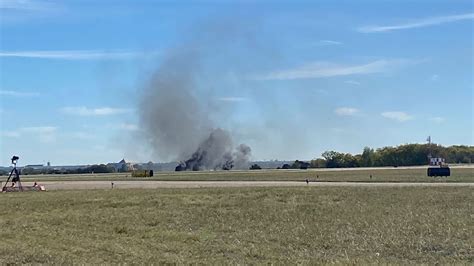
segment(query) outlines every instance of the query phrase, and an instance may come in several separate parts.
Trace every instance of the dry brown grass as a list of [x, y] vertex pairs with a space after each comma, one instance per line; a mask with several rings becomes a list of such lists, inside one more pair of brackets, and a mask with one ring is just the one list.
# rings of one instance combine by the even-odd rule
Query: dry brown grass
[[461, 263], [472, 264], [474, 260], [473, 212], [474, 190], [468, 187], [450, 188], [333, 188], [303, 187], [299, 188], [242, 188], [79, 191], [1, 194], [0, 212], [2, 213], [0, 239], [0, 263], [135, 263], [139, 264], [164, 262], [197, 263], [311, 263]]

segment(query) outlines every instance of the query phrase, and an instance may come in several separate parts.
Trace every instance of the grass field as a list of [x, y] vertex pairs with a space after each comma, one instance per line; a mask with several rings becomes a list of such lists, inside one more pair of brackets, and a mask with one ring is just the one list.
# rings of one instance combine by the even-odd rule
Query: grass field
[[473, 212], [474, 190], [468, 187], [450, 188], [333, 188], [304, 187], [300, 188], [257, 188], [118, 190], [84, 191], [62, 191], [39, 193], [22, 193], [0, 194], [1, 201], [0, 264], [13, 263], [138, 263], [176, 262], [181, 263], [289, 263], [417, 263], [436, 264], [459, 263], [474, 264], [474, 216]]
[[31, 181], [87, 180], [136, 180], [193, 181], [301, 181], [307, 178], [313, 181], [343, 181], [366, 182], [474, 182], [474, 168], [452, 168], [450, 178], [431, 178], [426, 176], [426, 168], [412, 168], [408, 169], [398, 168], [386, 168], [384, 169], [366, 169], [336, 170], [325, 169], [293, 170], [270, 170], [248, 171], [215, 171], [187, 172], [155, 172], [155, 176], [151, 178], [135, 178], [131, 177], [130, 173], [106, 174], [61, 175], [48, 175], [22, 176], [22, 180]]

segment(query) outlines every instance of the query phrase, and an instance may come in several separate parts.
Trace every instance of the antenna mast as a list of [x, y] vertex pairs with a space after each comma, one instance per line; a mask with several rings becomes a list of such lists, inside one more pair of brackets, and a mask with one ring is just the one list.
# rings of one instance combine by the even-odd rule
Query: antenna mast
[[428, 136], [427, 140], [428, 142], [428, 152], [429, 150], [428, 156], [429, 164], [431, 164], [432, 153], [431, 136]]

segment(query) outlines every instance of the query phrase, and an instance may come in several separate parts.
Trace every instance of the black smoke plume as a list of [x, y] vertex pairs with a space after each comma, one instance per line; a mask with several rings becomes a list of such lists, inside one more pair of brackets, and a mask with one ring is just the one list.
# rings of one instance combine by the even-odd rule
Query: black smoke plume
[[[207, 68], [206, 62], [213, 61], [213, 57], [219, 53], [213, 50], [220, 45], [198, 40], [172, 50], [167, 54], [142, 91], [139, 107], [140, 126], [149, 144], [156, 156], [163, 160], [174, 160], [182, 162], [176, 167], [176, 170], [207, 170], [218, 169], [247, 168], [251, 152], [251, 148], [244, 144], [234, 147], [230, 132], [219, 128], [212, 120], [216, 112], [209, 102], [213, 99], [212, 95], [203, 94], [200, 90], [203, 86], [202, 81], [205, 80], [205, 86], [213, 87], [212, 81], [209, 77], [219, 77], [219, 73], [211, 73], [219, 68], [212, 67]], [[210, 39], [219, 43], [224, 39], [228, 41], [227, 37], [222, 38], [218, 31], [215, 36], [207, 34], [205, 40]]]
[[221, 169], [224, 170], [229, 170], [237, 166], [237, 168], [242, 168], [247, 166], [248, 161], [251, 151], [250, 147], [244, 144], [239, 145], [233, 153], [232, 148], [232, 141], [228, 132], [221, 129], [216, 129], [211, 132], [210, 136], [201, 143], [196, 151], [192, 155], [190, 158], [181, 163], [176, 167], [175, 171], [191, 170], [195, 171], [212, 169], [217, 170]]

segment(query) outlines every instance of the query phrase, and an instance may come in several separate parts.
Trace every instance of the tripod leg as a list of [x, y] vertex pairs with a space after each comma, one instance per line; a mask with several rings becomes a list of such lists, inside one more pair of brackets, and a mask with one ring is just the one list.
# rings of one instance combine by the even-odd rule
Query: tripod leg
[[19, 191], [23, 191], [23, 189], [20, 178], [19, 174], [17, 169], [15, 167], [15, 174], [18, 185]]
[[5, 191], [6, 188], [10, 179], [11, 179], [12, 174], [15, 172], [16, 168], [12, 169], [6, 182], [2, 189], [2, 191]]

